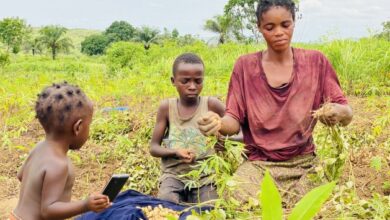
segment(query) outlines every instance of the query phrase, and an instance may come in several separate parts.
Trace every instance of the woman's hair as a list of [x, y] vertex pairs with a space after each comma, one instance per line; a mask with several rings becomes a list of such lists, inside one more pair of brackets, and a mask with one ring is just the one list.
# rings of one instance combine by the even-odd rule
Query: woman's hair
[[257, 23], [260, 24], [261, 18], [263, 13], [264, 13], [274, 6], [280, 6], [286, 8], [291, 14], [294, 21], [295, 21], [295, 12], [297, 11], [297, 7], [295, 5], [294, 1], [290, 0], [259, 0], [256, 12], [257, 19]]

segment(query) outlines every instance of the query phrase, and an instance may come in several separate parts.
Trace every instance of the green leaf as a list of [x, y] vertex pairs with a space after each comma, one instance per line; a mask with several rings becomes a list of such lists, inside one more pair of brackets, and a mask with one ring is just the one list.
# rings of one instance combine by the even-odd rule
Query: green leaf
[[382, 166], [382, 158], [378, 156], [372, 158], [370, 163], [370, 167], [374, 169], [378, 172], [381, 170]]
[[262, 206], [262, 219], [265, 220], [281, 220], [283, 215], [282, 211], [281, 198], [277, 188], [268, 170], [265, 173], [262, 183], [261, 188], [261, 198], [260, 198]]
[[330, 182], [330, 183], [317, 187], [312, 190], [303, 197], [295, 206], [288, 218], [288, 220], [308, 220], [313, 218], [319, 211], [324, 202], [328, 199], [332, 192], [335, 186], [335, 182]]

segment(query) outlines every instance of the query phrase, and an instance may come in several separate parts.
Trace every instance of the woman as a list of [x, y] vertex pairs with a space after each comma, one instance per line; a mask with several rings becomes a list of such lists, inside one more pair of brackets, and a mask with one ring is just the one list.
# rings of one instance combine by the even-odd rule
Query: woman
[[314, 152], [315, 148], [312, 136], [312, 132], [317, 120], [312, 116], [312, 112], [322, 107], [327, 110], [320, 121], [329, 126], [339, 124], [345, 126], [352, 120], [352, 112], [340, 87], [336, 74], [331, 65], [324, 55], [317, 51], [300, 49], [290, 47], [294, 29], [296, 8], [294, 2], [290, 0], [260, 0], [257, 9], [258, 28], [267, 43], [267, 50], [241, 56], [237, 61], [232, 73], [228, 91], [226, 114], [222, 118], [217, 114], [208, 111], [198, 122], [200, 130], [206, 135], [220, 134], [225, 135], [232, 135], [238, 133], [241, 125], [247, 152], [248, 160], [241, 165], [236, 172], [234, 179], [240, 183], [240, 188], [235, 194], [235, 198], [245, 202], [250, 196], [256, 196], [265, 169], [269, 169], [283, 194], [283, 199], [287, 204], [294, 204], [302, 196], [314, 186], [307, 178], [307, 174], [313, 171], [316, 159]]

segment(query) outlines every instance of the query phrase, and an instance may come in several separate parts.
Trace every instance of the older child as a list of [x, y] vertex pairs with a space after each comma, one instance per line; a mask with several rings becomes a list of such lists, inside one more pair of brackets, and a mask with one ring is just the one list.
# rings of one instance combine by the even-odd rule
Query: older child
[[[160, 184], [158, 196], [159, 198], [177, 203], [194, 203], [203, 202], [217, 198], [217, 194], [214, 186], [204, 176], [201, 180], [201, 186], [197, 188], [186, 189], [185, 186], [187, 179], [180, 176], [191, 171], [195, 161], [200, 161], [206, 158], [211, 152], [206, 150], [206, 137], [201, 134], [197, 125], [197, 120], [204, 114], [209, 111], [214, 112], [222, 117], [225, 110], [224, 106], [217, 98], [198, 96], [202, 92], [204, 76], [204, 65], [202, 60], [197, 55], [190, 53], [186, 53], [177, 57], [173, 65], [173, 76], [171, 79], [172, 84], [176, 87], [179, 97], [165, 100], [163, 100], [158, 110], [157, 119], [152, 138], [150, 152], [152, 156], [162, 158], [162, 175], [160, 179]], [[166, 146], [162, 146], [163, 138]]]
[[11, 214], [10, 219], [62, 219], [69, 218], [87, 211], [101, 211], [109, 207], [110, 203], [108, 197], [100, 194], [92, 195], [83, 201], [71, 202], [71, 191], [74, 181], [74, 169], [67, 155], [68, 149], [75, 150], [80, 149], [87, 139], [89, 134], [89, 127], [92, 119], [93, 111], [93, 105], [81, 89], [76, 86], [70, 85], [65, 82], [47, 87], [38, 95], [38, 99], [35, 107], [36, 115], [46, 134], [45, 140], [37, 144], [30, 154], [17, 175], [21, 183], [21, 187], [19, 201], [17, 207]]

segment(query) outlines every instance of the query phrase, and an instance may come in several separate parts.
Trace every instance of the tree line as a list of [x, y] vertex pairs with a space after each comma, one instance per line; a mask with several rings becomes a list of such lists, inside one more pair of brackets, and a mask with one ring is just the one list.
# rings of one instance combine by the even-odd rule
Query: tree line
[[[53, 60], [59, 52], [68, 52], [73, 46], [71, 39], [65, 36], [67, 29], [64, 27], [56, 25], [49, 25], [39, 29], [39, 36], [32, 36], [32, 28], [23, 19], [17, 18], [5, 18], [0, 21], [0, 40], [5, 46], [7, 53], [11, 52], [16, 54], [21, 50], [22, 46], [34, 55], [46, 49], [50, 51]], [[110, 44], [121, 41], [129, 41], [142, 43], [145, 50], [149, 50], [152, 45], [161, 43], [166, 39], [176, 40], [181, 44], [189, 44], [201, 40], [196, 37], [188, 34], [181, 37], [177, 29], [170, 31], [165, 28], [162, 32], [158, 29], [146, 26], [139, 27], [135, 27], [126, 21], [115, 21], [101, 33], [87, 36], [81, 44], [81, 52], [90, 55], [99, 55], [104, 53]], [[220, 45], [230, 41], [244, 43], [261, 42], [261, 36], [258, 31], [255, 13], [257, 5], [257, 0], [229, 0], [224, 8], [224, 13], [221, 15], [217, 15], [212, 18], [205, 21], [204, 25], [204, 29], [217, 34], [217, 41]], [[383, 30], [374, 37], [383, 38], [390, 41], [390, 21], [383, 22]]]

